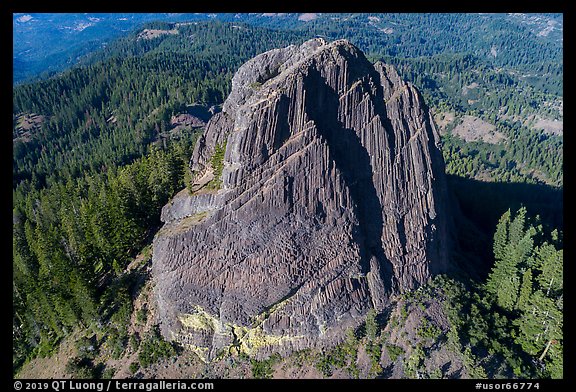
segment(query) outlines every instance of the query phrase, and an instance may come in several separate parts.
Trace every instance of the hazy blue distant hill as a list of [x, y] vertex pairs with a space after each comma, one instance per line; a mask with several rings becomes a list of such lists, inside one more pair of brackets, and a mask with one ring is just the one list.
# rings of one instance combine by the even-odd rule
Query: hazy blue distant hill
[[101, 47], [111, 39], [118, 37], [130, 31], [142, 23], [154, 20], [164, 20], [175, 21], [188, 17], [182, 14], [155, 14], [149, 13], [127, 14], [103, 14], [40, 13], [27, 14], [16, 13], [13, 16], [13, 59], [14, 71], [13, 75], [15, 83], [34, 77], [46, 72], [51, 73], [60, 71], [76, 63], [80, 57]]
[[351, 14], [293, 13], [289, 14], [263, 13], [159, 13], [115, 14], [97, 13], [69, 14], [63, 13], [23, 14], [13, 14], [14, 49], [13, 58], [15, 83], [47, 73], [60, 71], [76, 63], [84, 55], [102, 47], [110, 40], [125, 34], [146, 22], [158, 20], [168, 22], [217, 20], [225, 22], [242, 22], [257, 26], [279, 29], [292, 29], [333, 39], [348, 38], [365, 51], [401, 57], [430, 56], [446, 52], [466, 52], [490, 59], [494, 65], [522, 68], [547, 60], [554, 60], [562, 54], [563, 14]]

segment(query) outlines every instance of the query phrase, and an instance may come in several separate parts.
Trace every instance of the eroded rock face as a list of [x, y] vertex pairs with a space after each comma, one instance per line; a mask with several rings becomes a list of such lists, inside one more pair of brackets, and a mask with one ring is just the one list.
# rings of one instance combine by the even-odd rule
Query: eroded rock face
[[[203, 358], [214, 358], [221, 350], [233, 348], [258, 356], [318, 345], [331, 345], [340, 339], [347, 328], [359, 324], [369, 308], [384, 309], [391, 294], [416, 288], [434, 274], [447, 270], [446, 195], [444, 164], [439, 145], [439, 135], [419, 92], [411, 84], [403, 82], [392, 67], [379, 63], [372, 65], [356, 47], [344, 40], [329, 43], [317, 38], [302, 45], [273, 50], [260, 55], [241, 66], [232, 80], [232, 91], [221, 111], [211, 119], [193, 154], [190, 164], [195, 176], [195, 196], [183, 191], [163, 209], [162, 218], [165, 224], [154, 240], [153, 274], [163, 335], [195, 348]], [[212, 156], [226, 145], [220, 190], [208, 190], [205, 184], [215, 176]]]

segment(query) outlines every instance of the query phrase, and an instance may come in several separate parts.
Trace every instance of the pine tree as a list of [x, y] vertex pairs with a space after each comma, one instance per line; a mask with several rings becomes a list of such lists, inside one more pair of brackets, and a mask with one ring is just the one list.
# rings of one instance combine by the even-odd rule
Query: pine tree
[[509, 243], [513, 245], [517, 244], [521, 241], [524, 236], [524, 230], [526, 214], [526, 209], [522, 206], [516, 213], [514, 217], [509, 226]]
[[366, 327], [366, 335], [370, 341], [374, 341], [376, 339], [378, 332], [378, 324], [376, 318], [377, 314], [375, 310], [373, 308], [369, 310], [367, 314], [365, 323]]
[[537, 278], [538, 283], [547, 296], [559, 296], [563, 289], [563, 250], [557, 250], [551, 244], [545, 244], [537, 249], [536, 254], [537, 263], [536, 270], [540, 272]]
[[532, 271], [528, 268], [524, 273], [522, 277], [522, 281], [518, 298], [516, 305], [516, 309], [524, 310], [529, 300], [532, 293]]
[[547, 344], [550, 340], [562, 340], [562, 313], [555, 305], [554, 301], [544, 295], [544, 293], [537, 291], [530, 297], [525, 310], [519, 318], [513, 322], [517, 326], [519, 333], [515, 340], [527, 353], [536, 357], [542, 354]]
[[525, 229], [525, 224], [526, 208], [520, 208], [510, 223], [510, 211], [507, 211], [501, 218], [498, 224], [494, 238], [494, 245], [495, 263], [488, 280], [486, 286], [487, 291], [494, 296], [498, 305], [502, 308], [508, 311], [513, 311], [517, 305], [518, 298], [522, 274], [521, 272], [533, 251], [533, 237], [537, 231], [531, 226]]
[[494, 247], [493, 245], [494, 255], [496, 260], [504, 260], [506, 257], [506, 251], [508, 243], [508, 230], [510, 223], [510, 216], [511, 214], [510, 209], [503, 214], [498, 223], [496, 231], [494, 235]]

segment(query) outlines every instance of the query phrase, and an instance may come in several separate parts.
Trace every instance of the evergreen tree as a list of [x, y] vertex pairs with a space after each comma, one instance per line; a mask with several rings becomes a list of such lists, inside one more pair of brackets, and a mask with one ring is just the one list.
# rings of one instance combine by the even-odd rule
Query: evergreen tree
[[494, 236], [494, 244], [493, 248], [494, 254], [496, 260], [504, 260], [506, 257], [506, 252], [508, 240], [508, 233], [510, 222], [510, 209], [508, 209], [502, 216], [499, 221]]
[[366, 336], [368, 337], [369, 341], [375, 341], [376, 337], [377, 337], [379, 328], [378, 323], [376, 318], [377, 314], [375, 310], [373, 308], [368, 311], [366, 318], [365, 324], [366, 332]]
[[516, 309], [525, 310], [530, 298], [532, 294], [532, 273], [531, 269], [527, 269], [524, 273], [522, 277], [522, 281], [519, 294], [518, 299], [516, 306]]
[[[503, 215], [497, 227], [494, 242], [495, 264], [485, 286], [488, 304], [492, 300], [505, 314], [501, 317], [497, 317], [497, 309], [486, 308], [486, 312], [493, 312], [492, 339], [486, 338], [485, 344], [493, 347], [494, 351], [503, 353], [517, 373], [521, 373], [519, 362], [512, 354], [513, 350], [505, 342], [508, 336], [512, 336], [514, 342], [528, 355], [532, 357], [533, 363], [541, 363], [545, 377], [562, 378], [563, 326], [563, 251], [555, 247], [560, 246], [558, 231], [553, 232], [554, 245], [545, 242], [535, 245], [536, 233], [540, 230], [527, 221], [527, 211], [522, 207], [510, 222], [509, 210]], [[483, 340], [483, 333], [477, 332], [477, 319], [474, 318], [471, 336], [475, 338], [473, 343]], [[498, 326], [497, 318], [504, 321]], [[506, 228], [508, 224], [508, 238], [506, 239]], [[511, 320], [510, 324], [504, 320]]]
[[[508, 311], [512, 311], [517, 305], [523, 269], [526, 267], [528, 259], [533, 251], [533, 237], [536, 233], [536, 229], [531, 226], [525, 229], [526, 209], [523, 207], [518, 210], [513, 220], [510, 221], [510, 211], [506, 212], [499, 221], [494, 238], [494, 246], [495, 264], [491, 272], [486, 285], [487, 290], [495, 297], [498, 305], [502, 308]], [[521, 301], [525, 301], [524, 297]]]

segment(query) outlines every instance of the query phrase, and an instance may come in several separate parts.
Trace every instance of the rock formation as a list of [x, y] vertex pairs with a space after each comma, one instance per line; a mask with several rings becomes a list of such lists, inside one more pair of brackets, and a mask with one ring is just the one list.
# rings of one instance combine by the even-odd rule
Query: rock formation
[[[360, 324], [369, 308], [384, 309], [391, 294], [416, 288], [434, 274], [447, 270], [446, 180], [438, 133], [419, 91], [399, 77], [393, 67], [381, 63], [371, 64], [359, 49], [343, 39], [330, 43], [316, 38], [303, 44], [262, 53], [240, 67], [232, 81], [232, 91], [219, 112], [211, 119], [196, 146], [190, 163], [193, 174], [192, 195], [184, 189], [162, 211], [164, 226], [153, 242], [153, 274], [162, 333], [196, 350], [205, 359], [215, 358], [223, 349], [243, 351], [258, 357], [274, 352], [284, 353], [305, 347], [335, 344], [347, 328]], [[219, 163], [218, 151], [225, 153]]]

